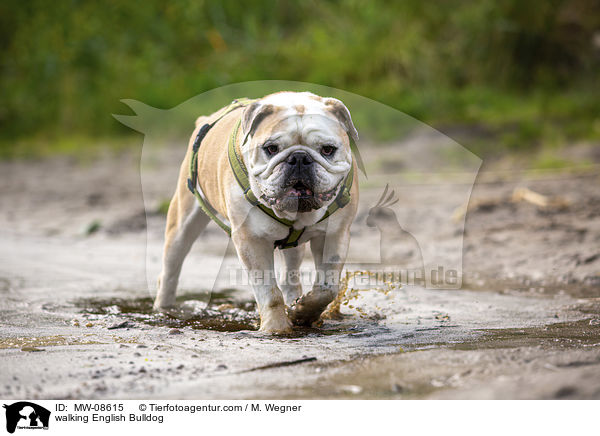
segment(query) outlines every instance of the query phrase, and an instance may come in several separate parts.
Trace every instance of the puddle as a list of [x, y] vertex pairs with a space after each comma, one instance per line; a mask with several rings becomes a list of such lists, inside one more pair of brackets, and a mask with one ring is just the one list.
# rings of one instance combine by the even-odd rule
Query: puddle
[[96, 315], [102, 317], [117, 316], [121, 319], [144, 323], [153, 326], [162, 326], [172, 328], [190, 327], [199, 330], [211, 330], [223, 332], [235, 332], [245, 330], [254, 330], [258, 328], [259, 319], [254, 300], [240, 300], [233, 297], [234, 290], [226, 290], [221, 292], [188, 294], [181, 296], [177, 298], [178, 307], [157, 314], [153, 310], [153, 299], [148, 297], [133, 299], [84, 299], [75, 301], [74, 304], [85, 314]]
[[590, 324], [590, 319], [576, 321], [555, 323], [539, 327], [500, 329], [486, 329], [481, 331], [487, 333], [480, 337], [477, 341], [454, 344], [448, 348], [459, 350], [470, 350], [489, 349], [510, 348], [532, 346], [550, 347], [593, 346], [600, 344], [600, 327]]
[[[323, 376], [316, 382], [307, 383], [283, 399], [400, 399], [412, 399], [425, 398], [436, 391], [479, 385], [481, 375], [485, 374], [488, 379], [506, 377], [507, 369], [515, 365], [524, 376], [534, 377], [541, 372], [538, 365], [543, 365], [554, 373], [563, 368], [577, 368], [598, 365], [597, 352], [588, 354], [546, 353], [546, 350], [574, 350], [597, 349], [600, 345], [600, 327], [595, 318], [564, 322], [534, 327], [477, 330], [484, 333], [475, 340], [458, 343], [433, 343], [412, 349], [403, 347], [404, 352], [382, 354], [375, 356], [363, 356], [349, 363], [341, 361], [321, 364]], [[458, 354], [454, 351], [477, 351], [478, 355]], [[560, 382], [556, 382], [556, 398], [560, 397]], [[522, 350], [522, 357], [518, 357], [520, 352], [508, 354], [509, 349]], [[503, 357], [505, 351], [510, 362], [509, 367]], [[431, 351], [423, 357], [421, 351]], [[515, 397], [519, 391], [519, 387], [515, 386]], [[583, 377], [581, 383], [587, 383]]]
[[[220, 292], [187, 294], [177, 298], [177, 307], [157, 314], [153, 310], [153, 299], [149, 297], [133, 299], [82, 299], [74, 301], [75, 306], [80, 309], [81, 313], [94, 316], [98, 319], [116, 317], [120, 320], [142, 323], [150, 326], [176, 328], [190, 327], [195, 330], [209, 330], [225, 332], [257, 331], [259, 326], [259, 317], [254, 300], [242, 300], [234, 297], [236, 290], [225, 290]], [[322, 336], [351, 334], [355, 329], [340, 321], [328, 321], [329, 325], [317, 328], [309, 327], [295, 327], [293, 333], [282, 336], [289, 339], [299, 338], [313, 335]]]

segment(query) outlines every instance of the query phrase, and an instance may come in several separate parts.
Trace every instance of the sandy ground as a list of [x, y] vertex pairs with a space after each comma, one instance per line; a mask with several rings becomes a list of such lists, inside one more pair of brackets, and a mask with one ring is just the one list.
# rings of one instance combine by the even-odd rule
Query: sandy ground
[[[463, 265], [464, 278], [461, 290], [426, 289], [417, 285], [388, 290], [362, 289], [350, 303], [342, 306], [343, 320], [326, 320], [321, 328], [302, 330], [286, 338], [268, 337], [253, 330], [257, 319], [251, 294], [245, 288], [209, 294], [228, 244], [217, 227], [209, 227], [186, 261], [180, 284], [181, 309], [171, 316], [151, 314], [149, 308], [160, 261], [164, 216], [153, 212], [171, 193], [181, 154], [162, 151], [148, 154], [143, 158], [140, 178], [140, 154], [99, 157], [83, 162], [60, 158], [31, 162], [0, 162], [0, 360], [0, 397], [5, 398], [586, 398], [600, 397], [600, 173], [520, 173], [483, 167], [474, 185], [463, 231], [460, 209], [471, 190], [469, 177], [417, 178], [395, 185], [402, 204], [397, 216], [419, 241], [425, 259], [441, 251], [452, 265]], [[372, 175], [362, 184], [361, 195], [365, 205], [376, 203], [383, 185], [391, 180], [387, 150], [380, 150], [367, 156]], [[362, 225], [369, 211], [361, 206], [353, 232], [353, 255], [384, 256], [377, 234]], [[526, 187], [553, 200], [546, 208], [512, 198], [515, 188]]]

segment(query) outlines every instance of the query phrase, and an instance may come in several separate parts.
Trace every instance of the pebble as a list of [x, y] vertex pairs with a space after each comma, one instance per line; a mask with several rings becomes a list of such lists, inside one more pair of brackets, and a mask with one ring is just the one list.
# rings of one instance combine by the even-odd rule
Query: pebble
[[174, 328], [170, 330], [169, 330], [168, 334], [171, 335], [175, 335], [182, 334], [182, 332], [178, 329]]
[[218, 370], [224, 370], [228, 369], [227, 365], [223, 364], [219, 364], [216, 368]]
[[89, 322], [85, 324], [85, 327], [89, 327], [88, 328], [93, 326], [94, 325], [90, 322]]
[[430, 382], [433, 387], [439, 388], [444, 386], [444, 382], [440, 380], [436, 379], [434, 379]]
[[129, 326], [128, 321], [121, 321], [112, 324], [106, 328], [109, 330], [117, 329], [127, 327]]
[[360, 394], [363, 390], [364, 389], [360, 386], [356, 385], [345, 385], [347, 386], [342, 386], [341, 389], [342, 391], [347, 392], [353, 394]]
[[404, 392], [405, 389], [404, 388], [402, 385], [395, 383], [394, 383], [391, 388], [392, 392], [396, 393], [400, 393]]
[[138, 348], [149, 348], [145, 345], [143, 344], [139, 344], [135, 347]]
[[180, 370], [184, 368], [184, 366], [185, 365], [181, 364], [177, 366], [176, 369]]
[[141, 355], [141, 353], [137, 352], [136, 351], [133, 355], [135, 356], [133, 357], [140, 357]]
[[21, 348], [21, 351], [26, 352], [38, 352], [43, 351], [45, 350], [36, 347], [30, 346], [25, 346]]
[[589, 325], [593, 326], [597, 326], [600, 325], [600, 319], [592, 319], [589, 321]]

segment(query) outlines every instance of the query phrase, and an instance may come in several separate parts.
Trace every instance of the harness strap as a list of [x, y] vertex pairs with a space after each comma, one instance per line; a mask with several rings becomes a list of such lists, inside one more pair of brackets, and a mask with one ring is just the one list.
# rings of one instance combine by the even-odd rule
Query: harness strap
[[200, 207], [206, 215], [210, 218], [231, 237], [231, 228], [226, 224], [217, 216], [217, 212], [212, 207], [201, 195], [196, 188], [198, 179], [197, 167], [198, 151], [202, 141], [206, 135], [214, 125], [228, 114], [234, 110], [247, 105], [254, 100], [243, 98], [235, 100], [211, 123], [204, 124], [200, 129], [194, 141], [192, 148], [192, 155], [190, 161], [190, 176], [187, 181], [189, 190], [193, 193], [197, 200]]
[[286, 238], [279, 240], [274, 241], [274, 248], [285, 249], [299, 246], [298, 245], [298, 242], [305, 230], [305, 228], [299, 229], [295, 229], [293, 226], [289, 228], [289, 232]]
[[261, 210], [275, 220], [288, 227], [293, 227], [294, 222], [286, 219], [278, 217], [272, 209], [263, 204], [258, 201], [251, 188], [246, 167], [236, 148], [236, 139], [241, 123], [241, 118], [236, 124], [230, 136], [229, 142], [228, 153], [229, 162], [237, 182], [243, 190], [246, 200]]
[[[241, 124], [241, 117], [236, 123], [228, 142], [228, 157], [231, 169], [237, 182], [244, 192], [244, 196], [251, 205], [257, 207], [274, 220], [289, 228], [289, 232], [286, 238], [274, 242], [274, 247], [281, 249], [296, 247], [300, 238], [304, 232], [305, 228], [295, 230], [293, 221], [278, 217], [272, 209], [259, 202], [251, 189], [246, 167], [236, 148], [236, 141]], [[197, 168], [198, 150], [203, 139], [214, 125], [229, 113], [254, 101], [247, 99], [239, 99], [234, 101], [211, 123], [204, 124], [200, 129], [194, 141], [192, 148], [192, 155], [190, 161], [190, 176], [188, 180], [188, 188], [195, 196], [203, 212], [231, 237], [231, 228], [217, 216], [217, 213], [196, 189], [198, 178]], [[318, 223], [323, 221], [336, 211], [349, 203], [351, 198], [350, 191], [353, 183], [354, 167], [351, 168], [338, 194]], [[351, 150], [358, 156], [355, 143], [351, 140]], [[361, 160], [359, 164], [363, 165]]]

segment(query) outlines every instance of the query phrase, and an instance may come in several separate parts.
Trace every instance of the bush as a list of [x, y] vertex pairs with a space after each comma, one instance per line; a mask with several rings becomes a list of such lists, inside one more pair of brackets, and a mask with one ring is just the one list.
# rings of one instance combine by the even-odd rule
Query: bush
[[[548, 116], [569, 120], [583, 112], [586, 121], [599, 104], [587, 97], [579, 110], [571, 100], [555, 107], [543, 106], [540, 94], [555, 102], [597, 94], [598, 47], [593, 42], [600, 27], [600, 7], [598, 2], [583, 0], [557, 0], [522, 2], [515, 0], [498, 0], [429, 2], [415, 1], [270, 1], [235, 2], [146, 0], [142, 6], [126, 1], [99, 2], [64, 0], [50, 3], [40, 0], [23, 1], [7, 0], [0, 5], [0, 46], [3, 54], [0, 73], [2, 144], [13, 148], [16, 139], [39, 134], [52, 138], [67, 135], [116, 135], [128, 131], [109, 116], [123, 109], [118, 100], [131, 97], [161, 108], [169, 108], [197, 94], [225, 84], [251, 80], [278, 79], [306, 81], [336, 87], [381, 101], [426, 121], [436, 123], [517, 123], [523, 107], [535, 113], [527, 124]], [[575, 135], [585, 135], [585, 129], [575, 128]]]

